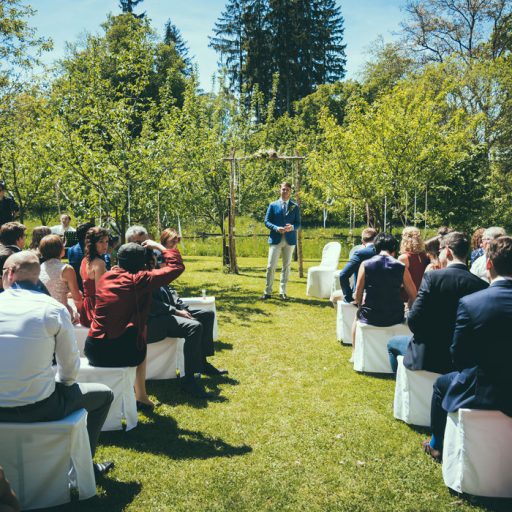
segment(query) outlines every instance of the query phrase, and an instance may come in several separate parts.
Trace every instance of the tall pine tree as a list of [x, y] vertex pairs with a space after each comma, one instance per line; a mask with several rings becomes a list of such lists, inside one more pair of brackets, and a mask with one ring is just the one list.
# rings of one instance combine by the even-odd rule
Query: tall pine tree
[[257, 85], [262, 92], [266, 102], [270, 99], [273, 73], [279, 73], [279, 80], [276, 105], [278, 113], [292, 112], [294, 102], [314, 91], [318, 85], [335, 82], [345, 76], [345, 46], [343, 42], [343, 18], [335, 0], [230, 0], [214, 28], [215, 36], [210, 39], [210, 45], [220, 54], [220, 64], [227, 66], [231, 89], [241, 94], [246, 89], [249, 93]]
[[165, 23], [164, 36], [164, 43], [167, 45], [173, 45], [176, 51], [186, 65], [186, 70], [189, 75], [192, 70], [192, 64], [191, 59], [189, 53], [189, 49], [179, 29], [169, 20]]

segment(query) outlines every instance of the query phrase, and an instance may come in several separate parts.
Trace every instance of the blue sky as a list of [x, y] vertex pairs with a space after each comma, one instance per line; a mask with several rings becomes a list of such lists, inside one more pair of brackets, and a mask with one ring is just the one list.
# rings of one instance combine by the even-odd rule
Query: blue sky
[[[212, 76], [217, 70], [217, 55], [208, 45], [208, 37], [212, 32], [212, 27], [225, 6], [226, 0], [145, 0], [137, 9], [137, 13], [144, 9], [151, 20], [153, 28], [162, 33], [165, 22], [170, 18], [182, 33], [199, 68], [201, 86], [209, 91]], [[31, 4], [38, 12], [30, 23], [38, 30], [39, 34], [52, 38], [54, 42], [54, 51], [44, 59], [49, 62], [65, 55], [65, 42], [74, 42], [85, 32], [100, 33], [100, 26], [109, 12], [116, 13], [120, 12], [117, 0], [31, 0]], [[339, 1], [345, 21], [345, 41], [347, 45], [347, 77], [356, 78], [365, 60], [368, 49], [381, 36], [386, 42], [394, 39], [404, 14], [401, 10], [404, 0], [346, 0]]]

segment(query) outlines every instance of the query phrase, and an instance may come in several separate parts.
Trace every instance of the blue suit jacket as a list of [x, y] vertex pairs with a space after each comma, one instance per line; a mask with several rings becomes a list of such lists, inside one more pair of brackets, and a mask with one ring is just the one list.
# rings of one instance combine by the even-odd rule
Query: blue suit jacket
[[459, 303], [451, 352], [455, 366], [458, 370], [443, 400], [442, 407], [449, 412], [453, 412], [460, 408], [497, 409], [512, 417], [512, 280], [493, 282], [488, 288], [462, 298]]
[[270, 231], [268, 243], [275, 245], [281, 242], [282, 234], [278, 232], [278, 228], [283, 227], [287, 224], [292, 224], [294, 227], [294, 231], [284, 233], [286, 242], [290, 245], [296, 245], [297, 241], [297, 231], [300, 227], [300, 210], [298, 204], [289, 199], [287, 215], [284, 215], [281, 206], [281, 201], [277, 200], [269, 204], [265, 218], [265, 225]]
[[360, 266], [362, 262], [371, 258], [376, 255], [374, 245], [372, 244], [357, 250], [350, 256], [349, 260], [340, 273], [340, 285], [346, 302], [353, 302], [353, 290], [350, 285], [349, 280], [352, 275], [354, 275], [354, 290], [356, 283], [357, 275]]

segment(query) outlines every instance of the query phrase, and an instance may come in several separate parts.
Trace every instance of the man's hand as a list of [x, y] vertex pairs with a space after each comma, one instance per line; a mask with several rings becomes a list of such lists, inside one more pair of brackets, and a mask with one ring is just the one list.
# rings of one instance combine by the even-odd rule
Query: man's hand
[[164, 246], [157, 242], [149, 239], [144, 241], [140, 244], [144, 247], [145, 247], [149, 248], [153, 250], [157, 250], [161, 252], [165, 251], [166, 249]]
[[286, 232], [286, 228], [284, 227], [279, 227], [277, 231], [282, 234]]
[[290, 232], [294, 230], [294, 229], [293, 225], [288, 223], [288, 224], [285, 225], [285, 232]]
[[193, 319], [192, 315], [187, 311], [185, 310], [176, 310], [176, 316], [178, 316], [189, 319]]

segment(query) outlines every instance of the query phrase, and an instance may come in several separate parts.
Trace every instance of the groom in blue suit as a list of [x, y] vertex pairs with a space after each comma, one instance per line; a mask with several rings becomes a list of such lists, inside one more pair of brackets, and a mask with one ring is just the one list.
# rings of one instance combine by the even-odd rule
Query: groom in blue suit
[[265, 225], [270, 231], [268, 242], [269, 246], [268, 262], [266, 276], [266, 285], [264, 293], [261, 298], [264, 300], [271, 298], [275, 271], [280, 255], [282, 255], [283, 264], [281, 273], [280, 284], [280, 300], [287, 300], [286, 289], [291, 263], [293, 252], [297, 239], [297, 231], [300, 227], [300, 212], [298, 204], [290, 200], [291, 192], [291, 184], [287, 182], [283, 182], [280, 186], [280, 199], [269, 204], [265, 218]]

